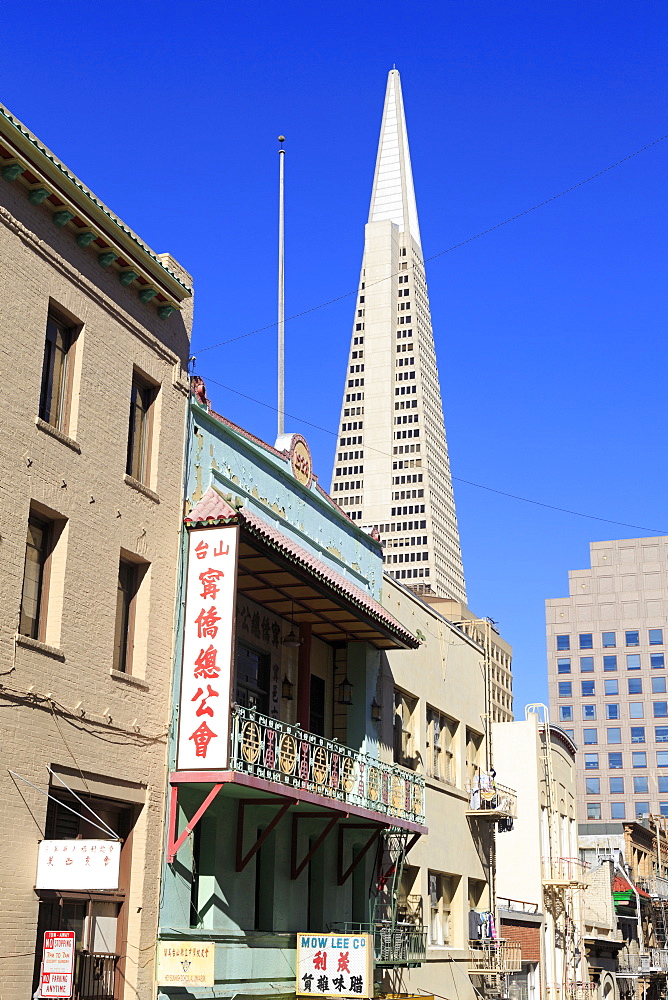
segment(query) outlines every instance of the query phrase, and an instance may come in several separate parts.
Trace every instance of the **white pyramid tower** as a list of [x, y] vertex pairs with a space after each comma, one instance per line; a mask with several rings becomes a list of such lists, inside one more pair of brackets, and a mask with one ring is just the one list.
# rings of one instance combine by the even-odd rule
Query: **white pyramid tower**
[[399, 73], [391, 70], [388, 79], [355, 316], [332, 481], [332, 495], [353, 519], [370, 529], [377, 525], [385, 547], [385, 570], [416, 591], [467, 601], [422, 250]]

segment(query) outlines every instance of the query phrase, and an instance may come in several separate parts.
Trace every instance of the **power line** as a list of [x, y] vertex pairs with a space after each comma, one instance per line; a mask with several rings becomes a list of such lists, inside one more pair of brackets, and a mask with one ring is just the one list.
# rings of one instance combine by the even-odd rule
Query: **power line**
[[[668, 530], [658, 529], [641, 526], [585, 513], [565, 508], [513, 494], [455, 476], [451, 476], [453, 481], [459, 482], [490, 492], [526, 503], [543, 507], [552, 510], [572, 515], [660, 535], [668, 535]], [[225, 385], [206, 375], [205, 382], [214, 384], [226, 390], [273, 411], [276, 412], [276, 407], [231, 387]], [[338, 433], [297, 416], [286, 412], [285, 416], [332, 436], [338, 437]], [[374, 451], [389, 458], [394, 457], [387, 453], [371, 446], [365, 445], [365, 449]]]
[[[549, 204], [587, 184], [649, 149], [668, 139], [667, 133], [586, 178], [514, 215], [424, 259], [426, 263], [467, 245]], [[359, 288], [354, 289], [287, 317], [285, 322], [297, 319], [357, 294]], [[221, 342], [198, 349], [197, 355], [277, 327], [277, 320], [264, 326]], [[373, 282], [366, 283], [368, 288], [397, 276], [400, 272], [396, 272]]]

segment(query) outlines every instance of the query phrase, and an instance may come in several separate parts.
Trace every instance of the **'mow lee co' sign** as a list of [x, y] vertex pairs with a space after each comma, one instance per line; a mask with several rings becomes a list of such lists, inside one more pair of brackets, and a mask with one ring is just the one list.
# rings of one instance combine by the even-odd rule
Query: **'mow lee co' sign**
[[177, 770], [222, 770], [228, 766], [232, 668], [232, 652], [238, 537], [238, 526], [193, 529], [189, 532], [182, 672], [179, 711], [179, 730], [177, 750]]

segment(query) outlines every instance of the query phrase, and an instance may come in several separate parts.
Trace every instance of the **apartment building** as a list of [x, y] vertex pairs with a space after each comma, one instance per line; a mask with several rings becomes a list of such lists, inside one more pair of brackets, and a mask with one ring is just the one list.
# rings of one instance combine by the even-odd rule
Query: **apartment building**
[[578, 744], [578, 800], [581, 819], [588, 824], [628, 821], [646, 814], [668, 815], [668, 694], [666, 668], [668, 569], [668, 537], [652, 537], [591, 543], [589, 568], [569, 572], [569, 596], [546, 601], [549, 696], [551, 714]]
[[[192, 315], [192, 291], [187, 273], [167, 254], [156, 254], [13, 115], [0, 106], [0, 306], [5, 397], [0, 467], [0, 529], [3, 565], [0, 587], [0, 691], [3, 767], [0, 771], [4, 827], [0, 844], [0, 890], [4, 903], [0, 917], [0, 976], [5, 1000], [23, 1000], [40, 988], [45, 996], [152, 997], [177, 568], [179, 549], [188, 349]], [[67, 945], [59, 972], [51, 973], [44, 935], [58, 934]]]
[[[185, 949], [204, 963], [201, 981], [216, 996], [369, 996], [422, 989], [474, 999], [468, 972], [470, 907], [487, 910], [492, 816], [471, 798], [470, 787], [487, 768], [484, 720], [484, 674], [480, 645], [383, 572], [382, 546], [335, 503], [318, 484], [305, 439], [286, 433], [273, 447], [211, 410], [202, 379], [194, 378], [190, 414], [191, 439], [184, 538], [185, 612], [178, 625], [184, 640], [176, 664], [173, 742], [170, 751], [170, 806], [158, 948], [166, 963]], [[372, 952], [368, 979], [352, 978], [351, 941]], [[189, 984], [182, 974], [158, 972], [158, 988], [167, 996]], [[312, 940], [318, 942], [318, 953], [308, 958]], [[198, 628], [216, 628], [201, 639]], [[340, 942], [333, 957], [330, 941]]]

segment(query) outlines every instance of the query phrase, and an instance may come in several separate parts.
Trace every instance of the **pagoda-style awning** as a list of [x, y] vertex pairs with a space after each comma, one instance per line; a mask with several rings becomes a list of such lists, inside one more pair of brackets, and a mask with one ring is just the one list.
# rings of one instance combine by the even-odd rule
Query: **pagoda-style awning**
[[278, 615], [291, 618], [296, 624], [309, 624], [314, 635], [327, 642], [366, 641], [381, 649], [417, 648], [420, 642], [368, 593], [336, 571], [246, 507], [234, 508], [211, 486], [185, 519], [187, 528], [228, 524], [239, 524], [241, 528], [237, 583], [239, 592]]

